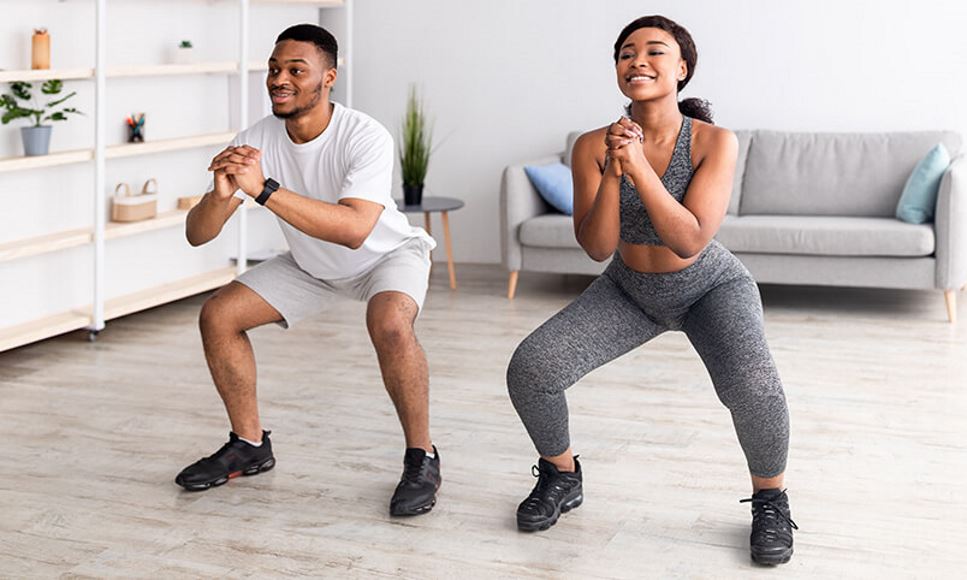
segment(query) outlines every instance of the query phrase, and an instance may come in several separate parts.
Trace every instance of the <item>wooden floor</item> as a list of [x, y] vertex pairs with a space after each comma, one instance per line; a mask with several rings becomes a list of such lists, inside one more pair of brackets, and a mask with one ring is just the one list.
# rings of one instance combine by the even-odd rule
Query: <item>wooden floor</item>
[[[494, 266], [460, 266], [458, 292], [448, 291], [445, 268], [436, 268], [419, 332], [431, 365], [433, 434], [442, 456], [444, 484], [432, 514], [402, 521], [388, 518], [388, 499], [400, 474], [403, 442], [363, 327], [364, 305], [339, 301], [328, 314], [287, 332], [275, 327], [254, 331], [265, 425], [272, 430], [278, 465], [274, 471], [201, 493], [181, 492], [172, 479], [183, 466], [221, 446], [228, 426], [206, 370], [195, 322], [203, 295], [113, 322], [93, 345], [80, 332], [0, 354], [0, 577], [227, 577], [580, 578], [963, 578], [967, 559], [967, 324], [947, 324], [941, 293], [764, 286], [767, 334], [784, 381], [793, 421], [788, 481], [794, 517], [800, 525], [793, 562], [778, 570], [752, 567], [748, 557], [748, 486], [744, 463], [727, 412], [719, 404], [697, 357], [682, 334], [668, 334], [589, 376], [570, 391], [573, 439], [585, 465], [585, 503], [548, 532], [525, 536], [514, 529], [514, 508], [534, 484], [529, 470], [536, 457], [508, 399], [503, 380], [506, 364], [518, 341], [582, 290], [589, 278], [523, 274], [515, 302], [504, 299], [505, 274]], [[967, 295], [961, 294], [960, 319], [967, 322]]]

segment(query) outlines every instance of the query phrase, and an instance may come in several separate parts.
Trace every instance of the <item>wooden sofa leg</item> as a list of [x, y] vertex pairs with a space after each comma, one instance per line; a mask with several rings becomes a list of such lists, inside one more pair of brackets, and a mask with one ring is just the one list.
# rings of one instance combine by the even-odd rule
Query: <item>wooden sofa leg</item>
[[510, 274], [508, 284], [508, 292], [507, 296], [509, 300], [513, 300], [515, 296], [518, 277], [519, 271], [511, 271]]
[[944, 296], [949, 323], [956, 323], [957, 319], [957, 299], [956, 292], [953, 290], [944, 290]]

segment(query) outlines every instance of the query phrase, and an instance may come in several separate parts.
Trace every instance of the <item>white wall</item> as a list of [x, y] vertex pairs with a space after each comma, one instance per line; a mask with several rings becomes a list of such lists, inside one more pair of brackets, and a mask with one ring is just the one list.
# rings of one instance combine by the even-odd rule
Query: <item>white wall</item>
[[952, 129], [967, 135], [967, 1], [954, 0], [818, 0], [787, 2], [764, 0], [658, 0], [648, 3], [626, 0], [489, 0], [481, 3], [444, 0], [355, 0], [355, 106], [378, 118], [397, 135], [409, 83], [419, 82], [436, 123], [437, 150], [428, 175], [429, 194], [460, 197], [468, 206], [451, 216], [456, 260], [470, 262], [499, 262], [498, 199], [500, 173], [505, 166], [561, 150], [567, 131], [602, 126], [618, 116], [624, 102], [615, 85], [610, 48], [623, 25], [639, 16], [657, 12], [680, 22], [691, 31], [699, 50], [699, 65], [685, 96], [698, 95], [712, 100], [718, 124], [729, 127], [811, 131], [860, 131]]
[[[463, 198], [468, 206], [452, 215], [456, 259], [467, 262], [498, 262], [498, 185], [504, 166], [560, 150], [567, 131], [603, 125], [619, 115], [623, 101], [614, 83], [610, 47], [622, 25], [645, 12], [667, 14], [690, 28], [701, 52], [698, 71], [687, 93], [711, 98], [722, 126], [798, 130], [902, 130], [944, 128], [967, 132], [967, 45], [959, 40], [967, 26], [967, 2], [936, 0], [770, 2], [766, 0], [632, 2], [628, 0], [491, 0], [484, 2], [441, 0], [355, 0], [354, 106], [371, 114], [397, 133], [409, 83], [419, 82], [435, 120], [438, 146], [429, 175], [429, 193]], [[224, 0], [109, 0], [109, 63], [159, 63], [167, 61], [166, 47], [187, 36], [195, 42], [198, 60], [232, 59], [237, 48], [237, 3]], [[148, 112], [149, 139], [228, 129], [226, 95], [230, 90], [225, 76], [109, 81], [108, 114], [119, 121], [107, 131], [112, 143], [123, 140], [122, 116], [134, 110]], [[91, 164], [0, 174], [0, 242], [90, 224]], [[0, 299], [0, 327], [90, 302], [90, 251], [83, 248], [0, 263], [0, 289], [17, 288]], [[93, 65], [93, 1], [4, 0], [0, 26], [0, 68], [19, 69], [28, 66], [31, 27], [47, 26], [52, 32], [55, 67]], [[187, 248], [178, 228], [109, 243], [108, 292], [115, 295], [222, 264], [235, 244], [230, 232], [222, 243], [202, 250]], [[177, 196], [202, 190], [209, 179], [202, 169], [212, 152], [199, 150], [109, 162], [108, 186], [124, 180], [138, 185], [151, 175], [161, 179], [163, 210], [173, 208]], [[258, 5], [253, 8], [251, 58], [267, 56], [277, 33], [291, 23], [317, 20], [317, 9], [305, 6]], [[94, 138], [91, 117], [56, 125], [53, 149], [87, 148]], [[253, 214], [254, 243], [271, 244], [276, 227], [265, 213]], [[17, 127], [0, 126], [0, 157], [21, 154]], [[89, 113], [93, 113], [92, 82], [69, 82], [81, 93], [75, 103]]]

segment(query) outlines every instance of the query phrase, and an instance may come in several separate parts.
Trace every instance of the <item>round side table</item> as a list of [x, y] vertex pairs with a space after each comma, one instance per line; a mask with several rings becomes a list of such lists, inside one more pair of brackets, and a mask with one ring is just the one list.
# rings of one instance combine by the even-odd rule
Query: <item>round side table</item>
[[457, 289], [455, 272], [452, 255], [452, 245], [448, 217], [448, 212], [458, 210], [464, 206], [464, 202], [456, 198], [424, 196], [420, 205], [405, 205], [403, 200], [395, 200], [399, 210], [405, 213], [424, 213], [425, 228], [428, 234], [432, 235], [430, 214], [438, 211], [441, 215], [444, 235], [450, 285], [451, 289]]

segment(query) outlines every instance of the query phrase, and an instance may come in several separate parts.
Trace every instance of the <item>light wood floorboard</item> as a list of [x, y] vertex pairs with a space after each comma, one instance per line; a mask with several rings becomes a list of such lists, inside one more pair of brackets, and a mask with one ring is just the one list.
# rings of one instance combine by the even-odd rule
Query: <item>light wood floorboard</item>
[[446, 268], [435, 268], [427, 304], [417, 328], [431, 364], [432, 433], [442, 455], [444, 482], [437, 508], [425, 517], [389, 519], [387, 502], [401, 471], [402, 440], [363, 325], [365, 305], [339, 301], [324, 315], [291, 330], [269, 327], [251, 333], [258, 360], [264, 425], [273, 430], [277, 469], [202, 493], [181, 492], [172, 479], [183, 466], [217, 449], [226, 438], [227, 423], [205, 366], [195, 321], [204, 295], [113, 321], [94, 344], [79, 332], [0, 354], [0, 577], [117, 577], [559, 578], [952, 578], [967, 569], [967, 327], [947, 324], [941, 293], [764, 286], [767, 335], [785, 384], [792, 417], [792, 443], [787, 480], [795, 519], [800, 524], [794, 560], [779, 571], [751, 566], [748, 545], [748, 478], [728, 413], [717, 400], [701, 363], [681, 333], [667, 334], [588, 376], [569, 392], [574, 445], [585, 465], [585, 504], [546, 533], [525, 536], [514, 529], [514, 509], [534, 483], [529, 470], [536, 457], [506, 395], [503, 373], [517, 342], [580, 292], [590, 278], [522, 273], [515, 301], [506, 300], [507, 273], [494, 266], [460, 265], [460, 291], [449, 291]]

